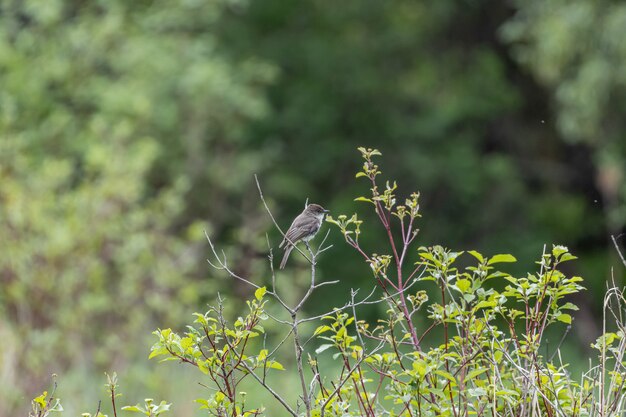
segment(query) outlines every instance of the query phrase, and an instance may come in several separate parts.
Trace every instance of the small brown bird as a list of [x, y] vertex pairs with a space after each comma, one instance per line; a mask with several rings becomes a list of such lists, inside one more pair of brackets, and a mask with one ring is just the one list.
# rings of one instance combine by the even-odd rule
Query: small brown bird
[[295, 244], [301, 241], [305, 242], [308, 246], [308, 241], [313, 238], [320, 228], [325, 215], [329, 211], [316, 204], [309, 204], [300, 215], [296, 217], [285, 234], [285, 237], [279, 246], [281, 249], [284, 245], [285, 252], [279, 268], [284, 269], [288, 258]]

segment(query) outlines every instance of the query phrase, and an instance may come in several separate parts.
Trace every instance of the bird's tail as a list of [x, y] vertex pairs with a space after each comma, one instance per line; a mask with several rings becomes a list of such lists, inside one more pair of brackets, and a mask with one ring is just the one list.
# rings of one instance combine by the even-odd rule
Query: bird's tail
[[293, 246], [290, 245], [286, 245], [285, 247], [285, 251], [280, 265], [280, 269], [284, 269], [285, 266], [291, 252], [293, 250]]

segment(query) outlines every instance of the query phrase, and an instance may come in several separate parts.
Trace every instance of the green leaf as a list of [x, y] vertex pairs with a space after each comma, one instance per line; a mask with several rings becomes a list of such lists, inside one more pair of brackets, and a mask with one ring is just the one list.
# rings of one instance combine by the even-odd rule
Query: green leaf
[[571, 324], [572, 323], [572, 319], [571, 315], [564, 313], [563, 313], [556, 317], [557, 320], [567, 324]]
[[564, 262], [578, 259], [577, 257], [569, 253], [564, 253], [559, 259], [560, 262]]
[[487, 264], [490, 265], [497, 263], [514, 262], [518, 261], [515, 257], [509, 254], [497, 254], [490, 258]]
[[362, 172], [358, 172], [355, 177], [356, 178], [367, 176], [367, 174], [361, 171]]
[[267, 291], [265, 286], [258, 288], [255, 292], [255, 298], [260, 301]]
[[193, 401], [202, 405], [201, 409], [202, 408], [208, 408], [209, 405], [209, 401], [205, 399], [196, 399]]
[[479, 387], [476, 388], [472, 388], [468, 389], [468, 393], [470, 397], [478, 397], [485, 396], [488, 394], [486, 389]]
[[330, 330], [332, 330], [330, 326], [326, 325], [318, 326], [314, 333], [314, 336], [316, 336]]
[[319, 354], [324, 351], [328, 349], [334, 345], [331, 344], [323, 344], [319, 346], [315, 351], [316, 354]]
[[498, 271], [488, 275], [485, 279], [486, 280], [502, 277], [508, 277], [511, 275], [504, 272]]
[[214, 398], [217, 404], [218, 404], [222, 403], [225, 398], [226, 397], [224, 393], [220, 391], [219, 391], [215, 394]]
[[496, 392], [496, 396], [511, 396], [520, 397], [520, 394], [517, 392], [513, 390], [504, 389]]
[[492, 308], [496, 306], [496, 302], [492, 300], [488, 301], [485, 300], [478, 303], [475, 307], [476, 310], [483, 308]]
[[448, 398], [444, 392], [443, 391], [443, 390], [436, 388], [431, 388], [426, 390], [427, 392], [432, 393], [436, 395], [444, 401], [447, 401], [448, 399]]
[[456, 380], [454, 376], [450, 373], [446, 371], [442, 370], [435, 370], [434, 373], [445, 378], [454, 383]]
[[149, 359], [151, 359], [157, 356], [170, 354], [169, 353], [165, 347], [163, 347], [156, 349], [152, 350], [149, 356]]
[[121, 410], [127, 411], [144, 413], [144, 410], [137, 406], [125, 406], [121, 408], [123, 409]]
[[478, 368], [480, 369], [476, 369], [470, 372], [465, 376], [465, 380], [471, 380], [475, 378], [483, 373], [487, 371], [487, 368]]
[[374, 203], [373, 202], [372, 200], [365, 197], [361, 197], [363, 196], [356, 198], [355, 197], [354, 201], [361, 201], [370, 203]]
[[269, 364], [269, 368], [280, 370], [285, 370], [285, 369], [281, 363], [275, 361], [271, 361]]
[[567, 247], [560, 245], [554, 245], [552, 251], [552, 255], [557, 258], [562, 255], [568, 253], [569, 249]]
[[475, 257], [480, 263], [484, 262], [484, 257], [479, 252], [472, 250], [470, 251], [468, 251], [468, 253]]
[[578, 309], [579, 311], [579, 307], [574, 304], [570, 302], [567, 303], [560, 307], [561, 310], [568, 309], [577, 311]]
[[471, 287], [471, 282], [467, 279], [458, 279], [456, 283], [457, 288], [462, 292], [460, 293], [466, 293], [469, 288]]
[[197, 360], [198, 369], [207, 376], [209, 372], [208, 361], [209, 360], [199, 360], [198, 362]]

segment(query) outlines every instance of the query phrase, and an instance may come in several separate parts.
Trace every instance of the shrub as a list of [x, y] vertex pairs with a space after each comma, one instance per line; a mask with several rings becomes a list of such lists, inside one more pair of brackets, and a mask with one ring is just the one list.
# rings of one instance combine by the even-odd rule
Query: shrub
[[[625, 327], [621, 312], [626, 304], [623, 292], [614, 285], [605, 296], [604, 334], [592, 345], [599, 355], [578, 381], [572, 378], [558, 348], [550, 355], [543, 352], [547, 328], [560, 322], [570, 327], [575, 306], [566, 297], [582, 290], [582, 278], [564, 274], [560, 265], [576, 259], [565, 246], [556, 245], [542, 254], [535, 271], [519, 278], [496, 268], [501, 264], [516, 261], [511, 254], [485, 256], [475, 251], [457, 252], [438, 246], [416, 248], [420, 259], [414, 265], [406, 261], [417, 233], [416, 222], [419, 217], [419, 194], [413, 193], [401, 205], [397, 204], [396, 183], [387, 182], [382, 190], [376, 181], [381, 172], [372, 158], [380, 154], [377, 150], [360, 148], [365, 163], [356, 178], [365, 177], [371, 185], [369, 196], [356, 198], [372, 206], [389, 242], [389, 254], [370, 254], [358, 241], [364, 224], [356, 214], [326, 219], [340, 230], [346, 242], [369, 264], [376, 287], [368, 294], [361, 297], [358, 290], [352, 290], [347, 304], [317, 316], [305, 316], [303, 308], [316, 289], [339, 281], [317, 282], [318, 255], [330, 248], [323, 239], [317, 250], [296, 248], [310, 263], [310, 285], [299, 300], [287, 303], [276, 284], [271, 247], [268, 254], [272, 281], [269, 289], [237, 274], [207, 235], [213, 258], [209, 264], [256, 289], [241, 315], [231, 323], [224, 313], [225, 300], [221, 298], [204, 313], [194, 313], [195, 319], [183, 334], [165, 328], [154, 332], [158, 339], [149, 357], [182, 362], [196, 367], [206, 379], [207, 395], [196, 400], [207, 415], [242, 417], [265, 415], [265, 407], [247, 402], [240, 385], [248, 379], [267, 391], [288, 415], [313, 417], [340, 416], [618, 416], [626, 411]], [[287, 369], [277, 358], [279, 350], [289, 339], [294, 345], [293, 369], [297, 372], [301, 394], [290, 399], [281, 388], [272, 385], [267, 375]], [[44, 417], [64, 410], [55, 395], [56, 381], [52, 390], [33, 399], [30, 417]], [[172, 404], [146, 399], [143, 405], [126, 406], [119, 409], [152, 417], [168, 412]], [[358, 317], [362, 307], [374, 304], [385, 305], [386, 315], [373, 324]], [[119, 396], [116, 374], [112, 375], [106, 385], [114, 417], [119, 414], [115, 398]], [[414, 319], [417, 312], [428, 318], [430, 325], [419, 329]], [[332, 358], [335, 372], [322, 372], [320, 364]], [[272, 329], [281, 325], [287, 333], [278, 339]], [[307, 323], [318, 323], [311, 335], [305, 333]], [[609, 313], [616, 331], [606, 331]], [[435, 301], [423, 288], [435, 287]], [[316, 349], [309, 346], [311, 339], [320, 341]], [[104, 417], [99, 406], [93, 417]], [[282, 309], [282, 315], [275, 314], [275, 307]]]
[[[195, 320], [183, 334], [165, 328], [154, 332], [158, 339], [149, 356], [186, 363], [198, 368], [212, 388], [198, 401], [210, 416], [263, 416], [264, 408], [258, 404], [247, 404], [239, 385], [248, 378], [269, 392], [289, 415], [324, 416], [559, 416], [616, 415], [626, 410], [623, 323], [619, 316], [615, 316], [619, 331], [606, 333], [592, 346], [599, 351], [599, 361], [577, 381], [571, 377], [558, 349], [550, 356], [541, 353], [547, 328], [557, 323], [572, 324], [571, 311], [578, 309], [566, 297], [582, 290], [582, 278], [564, 274], [560, 265], [576, 259], [565, 246], [556, 245], [542, 253], [535, 270], [519, 278], [497, 268], [516, 259], [508, 254], [485, 256], [475, 251], [457, 252], [438, 246], [417, 248], [420, 261], [409, 265], [406, 254], [415, 249], [416, 225], [419, 216], [419, 193], [413, 193], [400, 205], [395, 181], [381, 186], [377, 180], [381, 172], [372, 158], [381, 154], [375, 149], [359, 148], [364, 160], [363, 169], [355, 176], [367, 179], [371, 194], [355, 199], [369, 205], [376, 214], [389, 245], [388, 254], [371, 254], [358, 241], [364, 225], [357, 215], [330, 217], [326, 220], [339, 229], [346, 241], [370, 266], [377, 290], [363, 296], [353, 289], [347, 304], [314, 318], [303, 315], [302, 308], [316, 288], [337, 282], [316, 282], [318, 255], [330, 248], [322, 242], [317, 250], [300, 251], [310, 262], [311, 284], [300, 300], [291, 305], [285, 302], [276, 284], [271, 247], [268, 255], [272, 281], [269, 289], [236, 274], [209, 238], [213, 267], [256, 288], [255, 298], [247, 302], [247, 310], [231, 324], [224, 316], [222, 299], [205, 313], [195, 313]], [[300, 398], [288, 398], [268, 382], [267, 373], [285, 370], [276, 353], [290, 336], [294, 349], [293, 365], [297, 372], [301, 391]], [[361, 306], [380, 303], [386, 307], [386, 316], [372, 324], [358, 317]], [[608, 311], [619, 311], [624, 304], [623, 293], [615, 289], [608, 292], [605, 305]], [[314, 351], [308, 346], [309, 336], [301, 333], [304, 323], [319, 323], [312, 336], [322, 342]], [[287, 335], [281, 339], [264, 333], [267, 320], [286, 327]], [[331, 358], [339, 364], [334, 374], [322, 375], [319, 363]], [[428, 317], [431, 325], [418, 330], [414, 317], [417, 312]], [[427, 285], [437, 287], [437, 300], [431, 300], [424, 289]], [[284, 316], [269, 313], [269, 303], [281, 306]], [[426, 334], [436, 342], [425, 345]]]

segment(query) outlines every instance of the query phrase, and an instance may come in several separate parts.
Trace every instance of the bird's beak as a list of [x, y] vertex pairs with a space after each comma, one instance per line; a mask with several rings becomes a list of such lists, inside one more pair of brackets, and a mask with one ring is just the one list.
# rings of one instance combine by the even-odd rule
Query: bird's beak
[[324, 213], [328, 213], [331, 211], [327, 210], [324, 210]]

